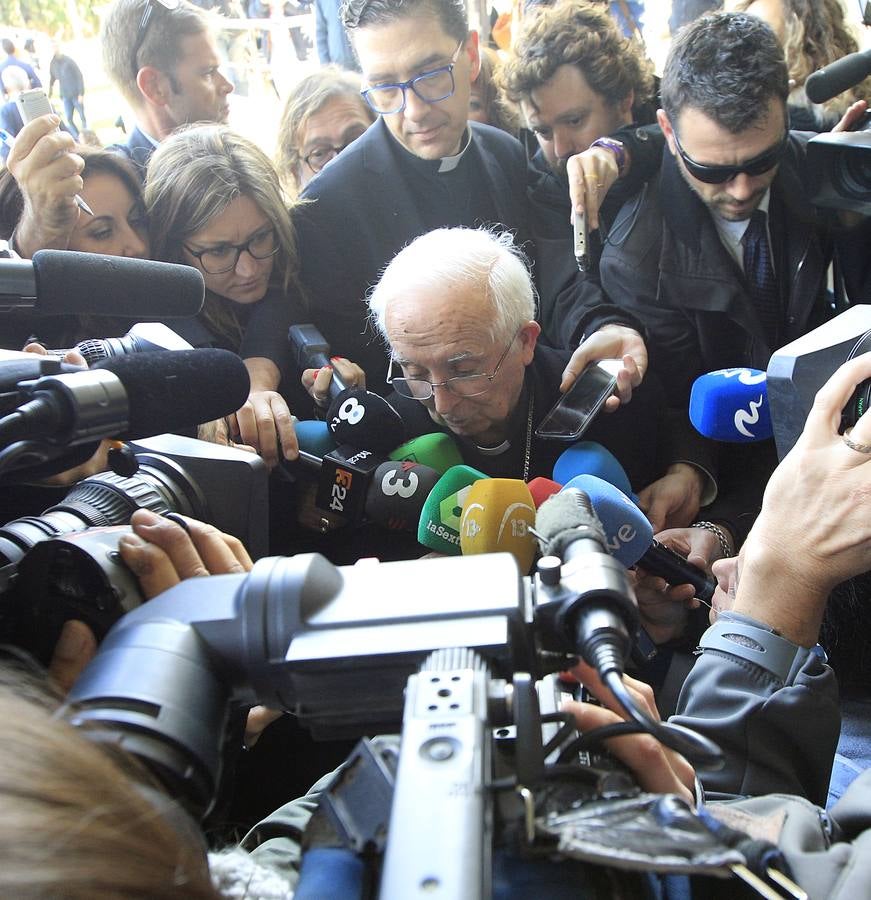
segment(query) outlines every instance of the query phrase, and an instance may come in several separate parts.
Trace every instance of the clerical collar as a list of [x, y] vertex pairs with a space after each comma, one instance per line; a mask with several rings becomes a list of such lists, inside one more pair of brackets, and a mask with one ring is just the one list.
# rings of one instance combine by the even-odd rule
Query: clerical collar
[[460, 164], [472, 144], [472, 132], [468, 125], [462, 139], [460, 151], [455, 155], [437, 159], [423, 159], [410, 151], [387, 129], [388, 133], [395, 143], [395, 147], [404, 155], [410, 165], [421, 173], [430, 176], [435, 176], [454, 171]]
[[471, 144], [471, 130], [468, 125], [463, 136], [460, 151], [455, 155], [442, 158], [438, 169], [439, 174], [441, 174], [452, 171], [457, 167]]
[[[509, 436], [516, 435], [523, 436], [523, 426], [527, 417], [527, 401], [529, 394], [529, 390], [525, 382], [514, 410], [509, 418], [507, 426], [507, 432]], [[484, 456], [500, 456], [512, 448], [510, 436], [497, 445], [483, 446], [476, 443], [474, 445], [479, 453]]]

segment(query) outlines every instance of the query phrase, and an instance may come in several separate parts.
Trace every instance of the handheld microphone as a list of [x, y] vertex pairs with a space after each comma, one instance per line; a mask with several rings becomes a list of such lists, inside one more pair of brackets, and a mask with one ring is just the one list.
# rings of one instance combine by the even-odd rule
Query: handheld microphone
[[434, 551], [449, 555], [460, 555], [460, 529], [462, 510], [466, 502], [472, 484], [489, 476], [467, 465], [459, 465], [451, 468], [440, 478], [426, 499], [421, 514], [418, 526], [417, 536], [418, 542]]
[[[312, 324], [304, 324], [291, 326], [288, 333], [288, 339], [293, 349], [297, 369], [301, 372], [307, 369], [319, 369], [331, 365], [330, 352], [330, 346], [318, 328]], [[347, 388], [340, 376], [334, 369], [329, 389], [329, 396], [334, 399]]]
[[454, 466], [463, 464], [463, 459], [457, 445], [450, 436], [441, 432], [437, 432], [419, 436], [403, 443], [387, 455], [390, 460], [403, 460], [421, 463], [430, 467], [443, 474], [449, 469]]
[[188, 428], [234, 412], [245, 403], [250, 385], [247, 370], [239, 356], [217, 348], [184, 351], [144, 353], [104, 360], [90, 369], [64, 374], [47, 376], [20, 386], [25, 399], [21, 406], [0, 421], [0, 442], [7, 444], [17, 440], [44, 441], [52, 445], [68, 446], [107, 437], [131, 440]]
[[196, 316], [202, 308], [205, 292], [203, 277], [199, 270], [190, 266], [72, 251], [40, 250], [29, 260], [0, 260], [0, 312], [31, 311], [40, 315], [89, 315], [156, 319]]
[[846, 55], [810, 75], [805, 82], [805, 91], [809, 100], [814, 103], [824, 103], [862, 81], [871, 73], [871, 51], [866, 50]]
[[345, 389], [335, 397], [328, 411], [326, 420], [337, 444], [347, 444], [357, 447], [365, 447], [375, 452], [388, 453], [405, 439], [405, 425], [396, 410], [382, 397], [364, 389]]
[[536, 511], [529, 488], [523, 481], [503, 478], [486, 478], [473, 483], [464, 503], [460, 525], [460, 546], [463, 555], [500, 552], [510, 552], [517, 562], [522, 575], [528, 573], [536, 556], [536, 542], [531, 532], [535, 522]]
[[409, 461], [391, 461], [384, 462], [375, 470], [366, 495], [364, 510], [369, 518], [390, 530], [403, 531], [416, 531], [427, 498], [441, 477], [441, 473], [428, 466]]
[[[127, 334], [119, 338], [92, 339], [79, 342], [73, 349], [77, 350], [89, 366], [103, 359], [134, 353], [169, 350], [184, 350], [193, 349], [192, 345], [161, 322], [146, 322], [133, 325]], [[51, 355], [62, 358], [70, 350], [66, 349], [48, 350]]]
[[710, 604], [716, 585], [716, 580], [678, 554], [654, 538], [651, 524], [637, 506], [627, 497], [606, 481], [590, 476], [579, 476], [576, 480], [578, 488], [588, 495], [603, 527], [608, 550], [626, 567], [638, 565], [651, 574], [662, 578], [670, 585], [692, 584], [698, 598]]
[[538, 476], [527, 483], [536, 509], [540, 507], [545, 500], [562, 489], [563, 485], [553, 480]]
[[319, 470], [323, 464], [323, 458], [336, 448], [335, 442], [326, 422], [311, 420], [298, 420], [293, 424], [299, 447], [300, 459], [306, 466]]
[[584, 441], [572, 445], [561, 454], [554, 465], [553, 480], [566, 486], [576, 475], [589, 474], [603, 479], [614, 485], [625, 494], [632, 494], [632, 489], [627, 474], [615, 456], [600, 443]]
[[760, 370], [745, 368], [730, 368], [708, 373], [697, 378], [692, 386], [689, 407], [689, 417], [696, 430], [704, 436], [720, 442], [746, 443], [760, 441], [772, 437], [773, 432], [766, 386], [766, 374]]

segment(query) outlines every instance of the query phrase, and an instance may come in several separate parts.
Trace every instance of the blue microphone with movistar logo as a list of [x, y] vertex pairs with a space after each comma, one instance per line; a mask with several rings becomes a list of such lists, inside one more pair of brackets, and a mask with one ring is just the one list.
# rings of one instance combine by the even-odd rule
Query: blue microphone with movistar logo
[[744, 443], [760, 441], [772, 437], [773, 433], [766, 384], [766, 373], [760, 370], [748, 368], [728, 368], [705, 374], [696, 379], [691, 390], [689, 416], [694, 427], [704, 436], [723, 442]]

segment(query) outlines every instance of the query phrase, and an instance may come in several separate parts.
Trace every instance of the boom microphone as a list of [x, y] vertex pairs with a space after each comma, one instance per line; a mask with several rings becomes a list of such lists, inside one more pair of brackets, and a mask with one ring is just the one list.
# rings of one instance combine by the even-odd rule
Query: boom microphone
[[696, 430], [704, 436], [720, 442], [745, 443], [761, 441], [771, 437], [773, 433], [766, 384], [766, 374], [760, 370], [747, 368], [729, 368], [708, 373], [697, 378], [692, 387], [689, 406], [689, 417]]
[[32, 311], [40, 315], [87, 315], [157, 319], [195, 316], [200, 312], [206, 294], [202, 273], [190, 266], [72, 251], [42, 250], [35, 253], [32, 260], [0, 260], [0, 312]]
[[135, 354], [106, 360], [89, 369], [67, 374], [46, 376], [21, 388], [26, 399], [16, 410], [0, 420], [0, 444], [5, 445], [17, 441], [43, 441], [52, 445], [65, 447], [108, 437], [131, 440], [188, 428], [234, 412], [244, 404], [250, 387], [247, 370], [239, 357], [228, 351], [216, 349]]
[[575, 485], [589, 497], [605, 532], [607, 549], [627, 568], [637, 564], [651, 574], [662, 578], [670, 585], [692, 584], [698, 598], [710, 604], [716, 585], [715, 579], [654, 538], [651, 524], [637, 506], [627, 497], [606, 481], [590, 476], [578, 476]]
[[805, 82], [805, 93], [812, 103], [824, 103], [861, 82], [871, 73], [871, 51], [866, 50], [849, 54], [811, 74]]

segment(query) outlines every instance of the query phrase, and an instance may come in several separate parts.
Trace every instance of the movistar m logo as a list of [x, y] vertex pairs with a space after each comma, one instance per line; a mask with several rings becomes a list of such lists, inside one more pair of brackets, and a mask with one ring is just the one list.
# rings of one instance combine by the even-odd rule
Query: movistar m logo
[[709, 374], [713, 375], [718, 375], [724, 378], [731, 378], [736, 377], [741, 384], [752, 385], [764, 383], [766, 379], [766, 373], [761, 371], [747, 368], [727, 368]]
[[757, 424], [760, 418], [759, 411], [764, 402], [764, 395], [760, 395], [757, 401], [750, 401], [749, 410], [741, 409], [737, 410], [734, 416], [734, 426], [739, 433], [749, 438], [756, 437], [747, 427]]

